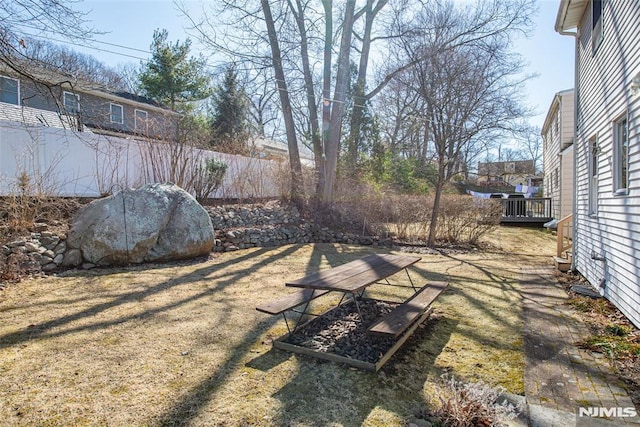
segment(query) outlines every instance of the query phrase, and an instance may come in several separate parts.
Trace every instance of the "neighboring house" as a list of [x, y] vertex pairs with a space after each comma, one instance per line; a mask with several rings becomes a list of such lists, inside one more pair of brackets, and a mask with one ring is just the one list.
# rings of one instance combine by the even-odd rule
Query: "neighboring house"
[[118, 135], [125, 134], [141, 136], [157, 139], [171, 139], [177, 136], [179, 114], [167, 109], [148, 99], [124, 92], [110, 92], [92, 85], [72, 82], [71, 79], [49, 74], [45, 77], [38, 76], [39, 81], [51, 82], [51, 85], [36, 82], [0, 70], [0, 120], [21, 121], [29, 125], [37, 124], [55, 127], [61, 127], [80, 131], [89, 130], [95, 133], [102, 133]]
[[576, 127], [575, 131], [576, 203], [574, 209], [574, 228], [573, 259], [574, 267], [594, 285], [636, 325], [640, 327], [640, 8], [638, 1], [620, 0], [561, 0], [555, 26], [557, 33], [576, 36]]
[[556, 93], [551, 104], [541, 131], [543, 142], [544, 170], [544, 196], [552, 198], [552, 217], [559, 220], [573, 213], [573, 201], [574, 189], [573, 180], [574, 170], [573, 165], [574, 111], [574, 89], [570, 89]]
[[478, 185], [508, 185], [512, 186], [521, 185], [530, 185], [530, 181], [535, 175], [534, 160], [525, 160], [523, 161], [485, 162], [478, 162]]
[[[251, 156], [267, 160], [282, 160], [289, 161], [289, 156], [288, 147], [286, 143], [279, 141], [258, 137], [252, 143], [251, 152]], [[299, 154], [302, 166], [313, 167], [314, 165], [314, 154], [310, 149], [304, 146], [299, 146]]]

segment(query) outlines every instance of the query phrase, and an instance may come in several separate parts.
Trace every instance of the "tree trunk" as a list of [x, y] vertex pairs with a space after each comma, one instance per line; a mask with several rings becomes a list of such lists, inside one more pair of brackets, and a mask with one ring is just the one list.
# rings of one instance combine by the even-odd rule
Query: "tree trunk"
[[[381, 7], [380, 3], [374, 13], [373, 4], [373, 0], [368, 0], [365, 8], [365, 25], [363, 37], [355, 91], [353, 95], [353, 107], [350, 125], [350, 133], [348, 141], [348, 145], [347, 168], [354, 177], [357, 171], [358, 149], [360, 141], [360, 130], [362, 123], [364, 112], [364, 107], [367, 100], [365, 96], [366, 82], [366, 78], [368, 67], [368, 62], [371, 44], [371, 34], [375, 15]], [[383, 6], [387, 1], [380, 2]]]
[[322, 201], [325, 205], [331, 203], [333, 199], [333, 193], [337, 169], [337, 162], [342, 126], [342, 119], [344, 114], [346, 94], [348, 84], [349, 72], [349, 64], [352, 34], [355, 12], [355, 0], [347, 0], [343, 24], [341, 44], [338, 59], [336, 77], [336, 85], [332, 102], [329, 135], [329, 139], [325, 141], [326, 167], [325, 183], [323, 193]]
[[324, 199], [324, 195], [327, 178], [327, 143], [330, 137], [331, 123], [331, 103], [330, 99], [331, 81], [332, 45], [333, 29], [332, 0], [322, 0], [325, 13], [325, 30], [323, 68], [323, 96], [322, 119], [322, 141], [323, 145], [322, 156], [322, 162], [324, 169], [322, 174], [323, 180], [322, 185], [317, 187], [318, 197]]
[[441, 158], [438, 160], [439, 166], [438, 180], [436, 186], [430, 224], [429, 225], [429, 233], [427, 242], [427, 246], [432, 247], [434, 246], [436, 237], [438, 216], [439, 216], [440, 203], [441, 197], [445, 182], [444, 173], [445, 175], [445, 170], [444, 159]]
[[324, 176], [325, 170], [323, 152], [319, 124], [318, 112], [314, 90], [314, 85], [308, 51], [308, 38], [304, 14], [304, 8], [300, 0], [296, 0], [296, 9], [289, 0], [289, 5], [295, 17], [301, 39], [301, 58], [309, 112], [309, 120], [311, 128], [311, 140], [314, 154], [316, 177], [316, 194], [319, 194], [324, 184]]
[[303, 186], [302, 177], [302, 171], [297, 142], [294, 120], [283, 68], [281, 52], [274, 21], [268, 0], [261, 0], [262, 7], [265, 18], [270, 45], [272, 53], [272, 61], [281, 104], [287, 138], [290, 165], [291, 169], [291, 197], [293, 202], [298, 206], [302, 205]]

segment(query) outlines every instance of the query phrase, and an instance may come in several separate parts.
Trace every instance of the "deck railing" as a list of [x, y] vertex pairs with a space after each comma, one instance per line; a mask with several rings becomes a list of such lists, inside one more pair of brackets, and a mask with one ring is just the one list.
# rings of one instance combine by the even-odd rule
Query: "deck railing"
[[551, 219], [551, 198], [510, 198], [508, 199], [499, 199], [503, 205], [503, 213], [502, 218], [503, 222], [545, 222]]

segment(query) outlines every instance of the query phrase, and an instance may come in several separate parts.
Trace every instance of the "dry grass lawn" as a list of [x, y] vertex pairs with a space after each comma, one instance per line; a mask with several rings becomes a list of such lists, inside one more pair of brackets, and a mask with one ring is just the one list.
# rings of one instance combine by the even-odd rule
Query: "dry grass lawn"
[[[287, 332], [282, 318], [256, 312], [255, 305], [290, 292], [283, 282], [361, 257], [376, 248], [326, 244], [293, 245], [272, 249], [255, 249], [217, 255], [201, 262], [68, 272], [60, 277], [29, 280], [0, 290], [0, 424], [5, 425], [222, 425], [289, 425], [293, 426], [330, 425], [403, 425], [418, 409], [429, 404], [434, 382], [444, 370], [468, 381], [481, 380], [523, 394], [524, 363], [520, 301], [517, 281], [521, 264], [548, 264], [555, 248], [553, 237], [541, 231], [502, 227], [489, 237], [502, 250], [442, 255], [425, 255], [410, 271], [413, 281], [448, 280], [451, 288], [438, 299], [435, 315], [419, 330], [377, 375], [272, 349], [270, 340]], [[386, 297], [404, 297], [381, 287], [375, 288]]]

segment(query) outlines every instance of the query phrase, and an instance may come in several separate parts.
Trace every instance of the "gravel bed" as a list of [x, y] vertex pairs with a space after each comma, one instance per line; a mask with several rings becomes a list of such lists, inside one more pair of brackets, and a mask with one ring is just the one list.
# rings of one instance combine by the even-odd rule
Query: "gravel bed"
[[302, 347], [325, 353], [330, 353], [345, 357], [370, 363], [375, 363], [397, 342], [396, 338], [382, 336], [368, 332], [368, 327], [395, 308], [398, 304], [366, 299], [358, 301], [358, 305], [362, 314], [362, 320], [352, 300], [345, 303], [322, 316], [316, 318], [287, 338], [285, 342]]

